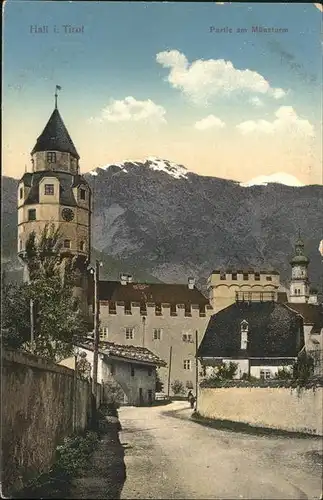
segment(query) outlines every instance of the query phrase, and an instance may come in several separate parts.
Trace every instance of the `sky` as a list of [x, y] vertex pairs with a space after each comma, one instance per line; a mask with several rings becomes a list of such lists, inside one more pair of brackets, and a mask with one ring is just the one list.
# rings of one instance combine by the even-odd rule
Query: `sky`
[[27, 170], [31, 171], [30, 152], [54, 108], [55, 85], [60, 85], [58, 107], [80, 156], [81, 172], [88, 172], [100, 166], [129, 159], [138, 160], [153, 156], [176, 162], [196, 173], [246, 182], [256, 177], [282, 173], [294, 176], [303, 184], [322, 184], [322, 45], [321, 36], [322, 12], [313, 4], [227, 3], [107, 2], [27, 1], [7, 0], [4, 6], [3, 85], [3, 174], [18, 178]]

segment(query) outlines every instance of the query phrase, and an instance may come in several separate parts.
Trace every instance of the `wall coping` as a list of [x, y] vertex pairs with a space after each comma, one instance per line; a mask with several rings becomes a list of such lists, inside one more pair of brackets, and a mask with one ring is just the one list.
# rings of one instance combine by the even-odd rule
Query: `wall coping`
[[69, 376], [74, 377], [74, 370], [60, 365], [55, 364], [54, 362], [49, 360], [30, 353], [8, 349], [3, 348], [1, 355], [2, 364], [5, 366], [14, 363], [19, 364], [33, 368], [36, 368], [40, 370], [47, 371], [55, 372], [60, 374]]

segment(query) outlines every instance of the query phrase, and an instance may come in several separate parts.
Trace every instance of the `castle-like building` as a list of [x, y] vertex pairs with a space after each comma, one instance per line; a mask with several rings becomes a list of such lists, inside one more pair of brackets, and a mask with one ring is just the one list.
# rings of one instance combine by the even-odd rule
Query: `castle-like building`
[[[53, 224], [60, 229], [63, 245], [62, 254], [76, 257], [76, 273], [75, 294], [80, 300], [80, 305], [87, 317], [88, 311], [87, 291], [88, 287], [88, 276], [87, 267], [90, 259], [91, 239], [91, 209], [92, 203], [90, 187], [80, 172], [79, 162], [80, 157], [67, 130], [57, 107], [57, 94], [55, 100], [55, 107], [45, 127], [31, 152], [32, 171], [24, 174], [18, 185], [18, 255], [25, 264], [25, 249], [27, 240], [31, 232], [38, 234], [43, 230], [46, 224]], [[24, 281], [28, 280], [27, 266], [24, 265]]]

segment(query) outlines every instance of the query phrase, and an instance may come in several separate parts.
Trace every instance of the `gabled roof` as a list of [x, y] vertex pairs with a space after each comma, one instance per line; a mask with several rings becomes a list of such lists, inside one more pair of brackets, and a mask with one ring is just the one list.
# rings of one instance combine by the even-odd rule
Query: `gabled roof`
[[300, 303], [288, 303], [287, 306], [292, 309], [298, 313], [303, 317], [304, 325], [313, 325], [313, 329], [312, 329], [311, 333], [316, 333], [314, 332], [320, 333], [321, 329], [323, 329], [323, 306], [320, 304], [314, 305], [316, 304]]
[[[108, 357], [119, 358], [125, 361], [135, 361], [144, 364], [152, 365], [164, 367], [168, 364], [156, 355], [146, 348], [129, 345], [122, 345], [111, 342], [105, 341], [100, 341], [99, 346], [99, 353], [107, 356]], [[89, 350], [93, 350], [93, 339], [88, 339], [79, 344], [78, 343], [78, 347], [82, 347]]]
[[190, 290], [187, 284], [174, 284], [152, 283], [147, 284], [139, 283], [128, 283], [124, 286], [118, 281], [99, 281], [99, 300], [109, 300], [115, 302], [119, 301], [130, 302], [149, 302], [159, 304], [165, 303], [172, 304], [192, 304], [204, 307], [209, 304], [208, 299], [195, 287]]
[[[198, 357], [218, 357], [222, 358], [231, 357], [241, 358], [250, 357], [260, 358], [267, 357], [296, 357], [298, 353], [304, 344], [304, 338], [301, 318], [297, 312], [293, 311], [284, 305], [276, 302], [240, 302], [229, 306], [211, 317], [198, 351]], [[244, 319], [249, 323], [248, 342], [248, 350], [241, 350], [241, 323]]]
[[78, 154], [71, 138], [60, 115], [59, 111], [55, 108], [46, 125], [43, 131], [37, 140], [36, 144], [32, 150], [31, 154], [42, 151], [55, 151], [66, 152], [72, 154], [75, 158], [80, 159]]
[[42, 171], [31, 173], [25, 173], [20, 182], [23, 182], [25, 186], [30, 187], [30, 190], [24, 204], [35, 204], [39, 203], [39, 184], [44, 177], [53, 177], [59, 180], [60, 184], [60, 196], [59, 203], [68, 206], [77, 206], [77, 205], [72, 188], [83, 184], [89, 186], [82, 176], [78, 174], [74, 175], [70, 173], [49, 170], [47, 171]]

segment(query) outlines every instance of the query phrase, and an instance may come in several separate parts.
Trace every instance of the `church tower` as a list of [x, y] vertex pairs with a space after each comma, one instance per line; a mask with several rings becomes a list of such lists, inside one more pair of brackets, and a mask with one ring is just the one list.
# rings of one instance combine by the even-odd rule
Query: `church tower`
[[[91, 222], [91, 191], [89, 185], [80, 173], [79, 166], [79, 156], [64, 123], [57, 107], [57, 91], [55, 97], [55, 107], [44, 129], [31, 152], [32, 171], [24, 174], [18, 185], [18, 255], [24, 263], [26, 242], [31, 232], [40, 233], [46, 224], [51, 223], [60, 228], [63, 242], [62, 255], [76, 256], [77, 265], [74, 293], [79, 299], [83, 313], [88, 317], [88, 275], [87, 268], [90, 257], [91, 242], [90, 238]], [[28, 279], [26, 264], [24, 270], [24, 280]]]
[[304, 254], [304, 243], [299, 233], [298, 241], [296, 241], [295, 248], [295, 254], [290, 263], [292, 267], [292, 277], [290, 285], [290, 292], [289, 303], [307, 303], [309, 298], [309, 287], [308, 270], [309, 260]]

